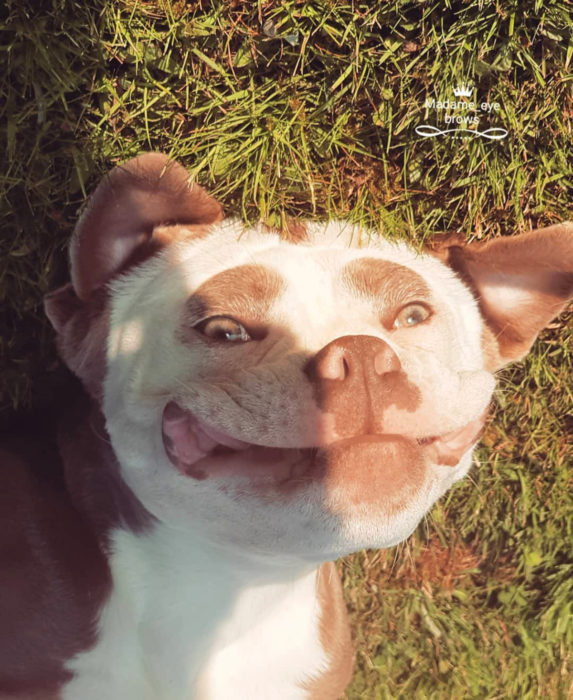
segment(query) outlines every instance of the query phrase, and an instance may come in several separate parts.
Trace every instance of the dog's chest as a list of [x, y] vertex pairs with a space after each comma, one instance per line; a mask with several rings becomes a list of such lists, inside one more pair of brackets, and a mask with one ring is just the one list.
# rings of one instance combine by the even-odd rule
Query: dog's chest
[[215, 649], [199, 679], [197, 686], [197, 699], [212, 700], [232, 697], [257, 700], [272, 698], [298, 699], [310, 697], [304, 686], [328, 666], [328, 659], [319, 641], [319, 612], [315, 595], [315, 573], [287, 586], [273, 585], [245, 592], [238, 603], [235, 614], [221, 631], [214, 645]]
[[98, 641], [92, 649], [76, 657], [67, 666], [75, 675], [63, 692], [64, 700], [99, 700], [103, 697], [125, 700], [214, 700], [230, 698], [256, 700], [270, 697], [290, 699], [309, 697], [304, 684], [327, 668], [328, 658], [320, 643], [319, 627], [320, 609], [316, 594], [316, 571], [274, 582], [253, 583], [261, 572], [233, 569], [228, 559], [216, 555], [197, 542], [189, 558], [191, 542], [178, 542], [159, 528], [143, 539], [122, 531], [115, 535], [115, 550], [111, 563], [115, 587], [100, 616]]

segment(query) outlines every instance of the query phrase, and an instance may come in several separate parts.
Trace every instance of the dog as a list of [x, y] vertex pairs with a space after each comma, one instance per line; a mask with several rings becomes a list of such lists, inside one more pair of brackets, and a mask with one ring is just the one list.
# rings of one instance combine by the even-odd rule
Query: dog
[[65, 409], [54, 434], [36, 435], [4, 449], [0, 511], [1, 593], [0, 696], [22, 700], [182, 700], [338, 698], [352, 675], [353, 651], [339, 577], [331, 561], [360, 549], [392, 547], [409, 536], [433, 503], [468, 472], [493, 394], [497, 369], [525, 355], [541, 329], [563, 310], [573, 291], [573, 224], [558, 224], [531, 233], [466, 244], [451, 240], [424, 252], [371, 235], [348, 223], [290, 223], [283, 232], [224, 218], [220, 204], [190, 179], [184, 167], [161, 154], [147, 153], [115, 168], [97, 188], [77, 224], [70, 246], [71, 282], [45, 297], [45, 310], [56, 332], [60, 356], [82, 383], [75, 399], [54, 398]]

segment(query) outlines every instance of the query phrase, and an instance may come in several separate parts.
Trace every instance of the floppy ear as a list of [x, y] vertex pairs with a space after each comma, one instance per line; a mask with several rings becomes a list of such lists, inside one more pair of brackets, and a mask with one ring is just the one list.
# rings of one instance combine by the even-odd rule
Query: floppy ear
[[91, 198], [74, 231], [70, 249], [72, 285], [79, 298], [84, 299], [132, 263], [135, 255], [140, 259], [154, 252], [165, 243], [154, 234], [154, 228], [164, 224], [209, 225], [223, 218], [221, 205], [198, 185], [189, 183], [189, 176], [184, 167], [160, 153], [147, 153], [114, 168], [102, 181]]
[[573, 223], [567, 222], [522, 235], [497, 238], [484, 243], [445, 245], [436, 252], [470, 287], [476, 296], [489, 334], [497, 344], [496, 353], [489, 352], [494, 371], [511, 361], [519, 360], [527, 353], [541, 329], [563, 310], [573, 294]]
[[[44, 305], [46, 313], [57, 333], [60, 353], [66, 363], [81, 379], [94, 398], [100, 396], [106, 366], [105, 349], [108, 330], [108, 298], [106, 284], [117, 275], [152, 255], [177, 235], [201, 235], [211, 224], [223, 219], [222, 207], [198, 185], [190, 184], [186, 170], [163, 154], [147, 153], [113, 169], [100, 183], [75, 227], [70, 247], [71, 269], [71, 282], [45, 296]], [[181, 224], [183, 228], [175, 226], [164, 225]]]
[[147, 153], [114, 168], [100, 183], [75, 227], [70, 247], [71, 271], [72, 283], [47, 295], [45, 299], [45, 310], [55, 329], [60, 332], [79, 305], [118, 274], [130, 266], [147, 258], [168, 242], [169, 229], [156, 230], [159, 226], [167, 224], [180, 224], [192, 227], [205, 227], [222, 219], [223, 214], [221, 205], [198, 185], [189, 183], [189, 176], [184, 167], [160, 153]]

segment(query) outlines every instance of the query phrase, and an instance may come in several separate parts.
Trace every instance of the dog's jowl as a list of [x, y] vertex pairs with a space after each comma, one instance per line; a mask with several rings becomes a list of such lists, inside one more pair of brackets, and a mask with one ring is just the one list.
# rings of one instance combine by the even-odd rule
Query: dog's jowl
[[60, 355], [79, 380], [76, 397], [64, 400], [57, 430], [16, 439], [3, 451], [0, 523], [0, 696], [20, 699], [110, 700], [254, 700], [339, 697], [351, 678], [353, 650], [334, 559], [362, 548], [386, 548], [406, 539], [439, 496], [468, 472], [494, 390], [494, 371], [526, 354], [539, 331], [563, 309], [573, 290], [573, 224], [467, 245], [455, 241], [421, 254], [342, 222], [298, 224], [285, 231], [244, 227], [238, 220], [224, 219], [221, 206], [200, 187], [189, 184], [186, 169], [158, 154], [147, 154], [114, 169], [95, 192], [77, 225], [71, 244], [71, 282], [46, 297], [46, 311], [56, 332]]

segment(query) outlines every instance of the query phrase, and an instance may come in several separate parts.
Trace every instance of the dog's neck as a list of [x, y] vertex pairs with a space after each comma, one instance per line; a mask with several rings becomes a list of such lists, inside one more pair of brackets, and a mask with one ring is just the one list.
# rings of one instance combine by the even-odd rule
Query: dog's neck
[[281, 651], [280, 638], [295, 638], [299, 627], [302, 635], [307, 634], [310, 647], [316, 644], [319, 612], [316, 600], [316, 567], [266, 567], [256, 560], [209, 544], [203, 538], [159, 524], [143, 535], [118, 529], [112, 534], [110, 564], [113, 582], [112, 594], [102, 618], [102, 633], [115, 643], [123, 636], [122, 646], [132, 652], [133, 663], [141, 662], [153, 683], [163, 687], [172, 678], [178, 678], [183, 688], [184, 680], [220, 674], [218, 657], [234, 659], [235, 655], [242, 656], [246, 669], [254, 662], [248, 655], [260, 652], [260, 639], [253, 637], [253, 627], [260, 627], [261, 635], [268, 628], [268, 643], [276, 645], [271, 655]]

